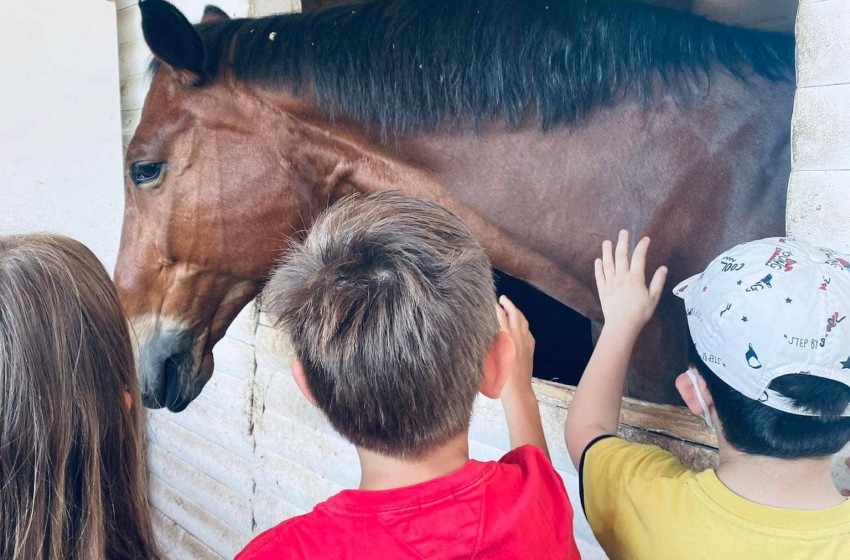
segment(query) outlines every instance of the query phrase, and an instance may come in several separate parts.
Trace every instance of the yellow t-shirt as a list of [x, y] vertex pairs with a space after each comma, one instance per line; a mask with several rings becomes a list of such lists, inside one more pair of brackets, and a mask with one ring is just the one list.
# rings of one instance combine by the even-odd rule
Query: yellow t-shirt
[[712, 469], [697, 473], [686, 468], [671, 454], [655, 446], [632, 443], [612, 436], [594, 441], [584, 453], [580, 467], [582, 503], [589, 523], [597, 539], [612, 560], [710, 560], [720, 559], [745, 560], [850, 560], [850, 502], [823, 510], [794, 510], [771, 507], [755, 503], [736, 495], [721, 483]]

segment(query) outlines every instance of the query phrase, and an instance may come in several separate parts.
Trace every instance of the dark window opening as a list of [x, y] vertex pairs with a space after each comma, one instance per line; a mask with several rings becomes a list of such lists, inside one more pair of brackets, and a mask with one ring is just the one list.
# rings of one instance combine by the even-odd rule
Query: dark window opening
[[592, 350], [591, 326], [588, 319], [522, 281], [499, 271], [494, 269], [497, 286], [497, 293], [506, 295], [521, 309], [528, 319], [531, 331], [536, 341], [534, 363], [534, 377], [569, 385], [577, 384], [589, 360]]

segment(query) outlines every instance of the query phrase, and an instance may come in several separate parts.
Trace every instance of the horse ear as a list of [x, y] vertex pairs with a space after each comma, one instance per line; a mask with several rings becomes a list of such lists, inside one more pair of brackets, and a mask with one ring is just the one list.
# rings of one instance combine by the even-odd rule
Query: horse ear
[[201, 23], [205, 24], [208, 23], [215, 23], [225, 21], [230, 21], [230, 16], [220, 8], [214, 5], [207, 5], [205, 8]]
[[140, 0], [139, 4], [142, 17], [142, 27], [145, 40], [156, 58], [177, 70], [188, 74], [189, 81], [198, 81], [202, 78], [205, 59], [204, 47], [199, 35], [192, 25], [180, 11], [164, 0]]

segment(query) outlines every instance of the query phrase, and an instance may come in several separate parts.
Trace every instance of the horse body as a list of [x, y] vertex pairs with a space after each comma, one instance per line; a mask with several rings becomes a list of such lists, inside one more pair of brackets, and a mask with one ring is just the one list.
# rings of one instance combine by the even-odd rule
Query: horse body
[[[676, 91], [653, 77], [651, 101], [628, 94], [569, 123], [556, 123], [544, 132], [532, 114], [519, 120], [490, 118], [472, 126], [445, 121], [435, 126], [401, 130], [388, 136], [385, 130], [339, 114], [329, 115], [316, 92], [298, 92], [238, 79], [227, 72], [196, 86], [200, 69], [159, 49], [155, 35], [146, 28], [146, 37], [165, 64], [156, 72], [139, 127], [125, 157], [130, 168], [124, 228], [115, 281], [139, 335], [140, 368], [146, 405], [183, 409], [200, 391], [212, 371], [212, 348], [241, 307], [257, 294], [290, 239], [308, 226], [321, 210], [348, 193], [393, 190], [441, 201], [464, 219], [487, 250], [496, 267], [525, 280], [597, 322], [602, 319], [595, 293], [592, 263], [601, 242], [622, 227], [653, 237], [652, 265], [669, 264], [673, 283], [697, 271], [718, 253], [737, 242], [784, 233], [785, 190], [790, 166], [788, 130], [794, 85], [745, 71], [743, 80], [713, 62], [702, 79], [688, 81], [688, 92]], [[668, 296], [641, 339], [630, 379], [630, 394], [656, 401], [673, 401], [673, 378], [684, 365], [685, 320], [681, 308]], [[151, 182], [135, 181], [138, 162], [165, 162]], [[233, 32], [250, 33], [248, 22]]]

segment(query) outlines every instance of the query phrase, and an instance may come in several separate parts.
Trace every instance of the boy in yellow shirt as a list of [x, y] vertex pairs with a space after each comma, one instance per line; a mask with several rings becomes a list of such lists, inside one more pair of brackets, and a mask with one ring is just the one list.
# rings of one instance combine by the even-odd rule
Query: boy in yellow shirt
[[596, 279], [606, 323], [577, 390], [565, 428], [567, 447], [580, 475], [583, 507], [594, 533], [611, 559], [850, 559], [850, 502], [837, 491], [831, 479], [830, 457], [850, 441], [850, 319], [850, 257], [786, 238], [765, 239], [737, 246], [711, 262], [705, 272], [680, 284], [673, 292], [684, 299], [691, 338], [690, 369], [677, 378], [676, 385], [688, 408], [717, 430], [720, 466], [698, 473], [685, 468], [675, 457], [657, 447], [628, 442], [615, 437], [629, 357], [639, 332], [651, 316], [662, 293], [667, 268], [657, 270], [647, 288], [644, 271], [649, 239], [640, 240], [629, 262], [627, 232], [622, 231], [615, 251], [607, 240], [596, 264]]

